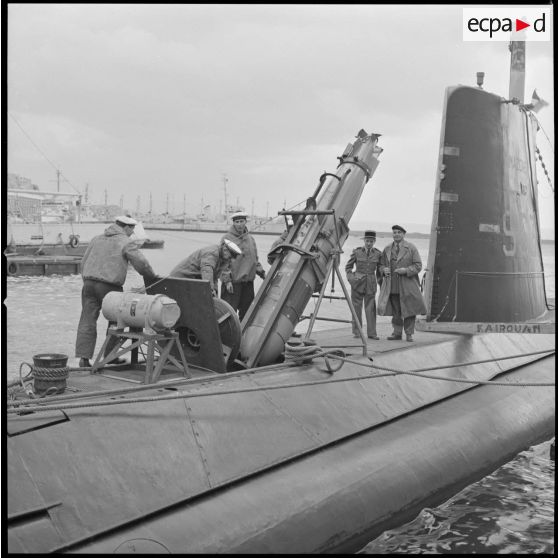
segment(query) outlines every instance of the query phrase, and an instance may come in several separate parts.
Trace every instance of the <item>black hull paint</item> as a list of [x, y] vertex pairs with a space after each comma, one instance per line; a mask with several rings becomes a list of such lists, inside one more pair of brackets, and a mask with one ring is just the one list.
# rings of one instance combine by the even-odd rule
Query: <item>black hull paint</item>
[[468, 87], [457, 87], [447, 89], [439, 159], [439, 175], [436, 188], [425, 292], [430, 320], [466, 322], [519, 322], [539, 318], [547, 311], [537, 210], [537, 185], [534, 173], [536, 123], [525, 110], [481, 89]]

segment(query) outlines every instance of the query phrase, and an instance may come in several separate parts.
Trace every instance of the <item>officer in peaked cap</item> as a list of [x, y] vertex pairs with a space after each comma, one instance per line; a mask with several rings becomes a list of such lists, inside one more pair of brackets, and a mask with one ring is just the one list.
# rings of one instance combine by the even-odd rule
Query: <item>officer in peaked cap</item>
[[[363, 237], [364, 245], [354, 249], [345, 267], [347, 278], [351, 286], [351, 298], [360, 326], [362, 326], [362, 308], [364, 304], [367, 334], [368, 338], [378, 340], [376, 328], [376, 304], [375, 297], [378, 284], [381, 284], [382, 277], [379, 265], [381, 252], [373, 246], [376, 240], [376, 231], [366, 230]], [[352, 323], [353, 337], [360, 337], [359, 328], [353, 316]]]

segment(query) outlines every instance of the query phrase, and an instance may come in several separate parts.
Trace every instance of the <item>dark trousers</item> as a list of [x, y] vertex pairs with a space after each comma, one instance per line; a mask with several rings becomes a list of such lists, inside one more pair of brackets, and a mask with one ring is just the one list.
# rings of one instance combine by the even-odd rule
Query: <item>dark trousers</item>
[[401, 337], [404, 328], [406, 335], [412, 335], [414, 332], [416, 316], [410, 316], [403, 319], [401, 309], [400, 298], [400, 294], [390, 294], [390, 301], [393, 311], [392, 323], [393, 329], [393, 333]]
[[[103, 298], [107, 293], [117, 291], [122, 292], [122, 287], [96, 280], [84, 279], [84, 282], [81, 295], [82, 309], [76, 337], [75, 353], [75, 357], [91, 359], [94, 353], [97, 337], [97, 322], [101, 309]], [[118, 341], [115, 337], [109, 343], [104, 354], [108, 354]], [[114, 325], [109, 321], [109, 326]]]
[[223, 284], [221, 286], [221, 298], [231, 305], [238, 313], [240, 321], [242, 321], [247, 311], [255, 297], [254, 290], [254, 281], [246, 281], [244, 282], [233, 282], [233, 293], [228, 293]]
[[[373, 337], [377, 336], [376, 327], [376, 309], [375, 294], [368, 293], [364, 294], [359, 293], [352, 289], [351, 292], [351, 300], [355, 310], [360, 325], [362, 325], [362, 308], [364, 302], [364, 309], [366, 321], [366, 333], [368, 337]], [[352, 331], [354, 335], [359, 335], [358, 330], [353, 318], [352, 323]]]

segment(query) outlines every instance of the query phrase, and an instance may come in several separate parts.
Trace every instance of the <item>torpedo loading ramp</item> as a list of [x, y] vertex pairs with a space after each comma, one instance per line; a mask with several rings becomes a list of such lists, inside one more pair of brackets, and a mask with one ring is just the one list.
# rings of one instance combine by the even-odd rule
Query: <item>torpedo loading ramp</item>
[[239, 358], [247, 368], [276, 362], [299, 321], [306, 306], [313, 293], [319, 292], [331, 271], [330, 262], [340, 251], [349, 233], [349, 222], [362, 194], [364, 187], [375, 171], [382, 149], [377, 145], [379, 134], [368, 134], [361, 129], [354, 144], [349, 144], [341, 156], [335, 173], [322, 173], [317, 190], [308, 201], [306, 210], [295, 212], [279, 212], [286, 217], [290, 216], [294, 220], [284, 242], [273, 249], [277, 256], [242, 323], [242, 339]]

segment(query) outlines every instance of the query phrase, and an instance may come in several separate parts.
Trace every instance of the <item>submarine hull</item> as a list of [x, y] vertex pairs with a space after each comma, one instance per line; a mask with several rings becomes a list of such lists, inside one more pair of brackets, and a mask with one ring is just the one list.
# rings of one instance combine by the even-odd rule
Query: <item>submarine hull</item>
[[[517, 390], [493, 387], [491, 391], [499, 391], [497, 398], [474, 390], [457, 400], [450, 399], [438, 404], [428, 415], [404, 417], [379, 429], [371, 429], [365, 433], [268, 473], [219, 491], [196, 502], [195, 509], [188, 506], [164, 513], [149, 523], [76, 548], [75, 552], [102, 553], [129, 551], [144, 542], [156, 541], [170, 552], [221, 553], [259, 554], [354, 553], [383, 532], [411, 520], [425, 507], [434, 507], [470, 484], [485, 476], [531, 445], [551, 438], [554, 434], [554, 416], [550, 394], [540, 399], [540, 389], [532, 388], [529, 393], [518, 394]], [[532, 379], [532, 369], [527, 368], [513, 378]], [[492, 436], [486, 436], [486, 425], [490, 425]], [[540, 413], [540, 404], [547, 410]]]
[[[8, 547], [11, 552], [204, 552], [333, 552], [357, 550], [367, 537], [396, 526], [424, 506], [442, 500], [532, 444], [551, 437], [554, 431], [554, 390], [537, 386], [517, 386], [515, 382], [550, 382], [554, 380], [553, 335], [486, 335], [462, 336], [409, 349], [391, 350], [374, 358], [375, 366], [403, 371], [436, 366], [438, 379], [402, 374], [386, 374], [371, 370], [369, 358], [357, 357], [332, 375], [321, 361], [302, 366], [283, 365], [220, 375], [218, 383], [188, 380], [176, 386], [155, 385], [145, 394], [153, 397], [172, 394], [175, 398], [125, 404], [137, 394], [119, 397], [108, 406], [64, 405], [64, 409], [10, 416], [8, 424]], [[72, 378], [72, 387], [82, 390], [109, 379], [82, 373]], [[508, 385], [477, 385], [493, 378]], [[459, 363], [486, 361], [474, 366]]]

